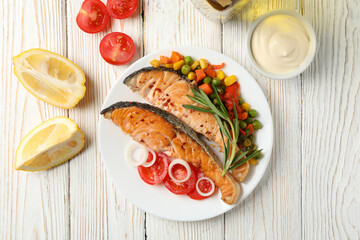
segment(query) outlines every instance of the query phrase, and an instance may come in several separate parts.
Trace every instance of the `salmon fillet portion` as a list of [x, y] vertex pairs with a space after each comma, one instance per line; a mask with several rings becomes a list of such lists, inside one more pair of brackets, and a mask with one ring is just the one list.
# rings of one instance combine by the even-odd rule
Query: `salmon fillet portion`
[[116, 125], [120, 127], [124, 133], [129, 135], [136, 141], [157, 152], [162, 152], [174, 158], [178, 158], [183, 159], [198, 168], [208, 177], [213, 180], [215, 184], [221, 191], [223, 201], [228, 204], [235, 204], [239, 198], [240, 192], [239, 186], [235, 179], [228, 173], [221, 177], [222, 169], [216, 157], [202, 140], [198, 138], [196, 133], [174, 116], [158, 108], [147, 104], [132, 102], [119, 102], [101, 111], [105, 118], [112, 120]]
[[198, 88], [188, 80], [183, 77], [174, 70], [161, 67], [159, 68], [147, 67], [135, 72], [127, 77], [123, 82], [134, 92], [136, 92], [152, 104], [160, 108], [173, 114], [190, 127], [197, 132], [203, 135], [208, 139], [215, 142], [219, 147], [222, 152], [224, 148], [218, 123], [217, 123], [215, 118], [211, 113], [207, 113], [186, 109], [181, 106], [185, 104], [200, 106], [186, 96], [187, 95], [193, 96], [190, 88]]

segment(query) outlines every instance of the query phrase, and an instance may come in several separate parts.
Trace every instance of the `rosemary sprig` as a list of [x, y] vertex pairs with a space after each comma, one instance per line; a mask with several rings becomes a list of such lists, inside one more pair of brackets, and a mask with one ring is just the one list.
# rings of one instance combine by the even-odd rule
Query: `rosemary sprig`
[[219, 108], [215, 106], [206, 94], [200, 89], [199, 90], [191, 89], [194, 96], [187, 95], [191, 100], [204, 107], [202, 107], [191, 105], [183, 105], [183, 107], [189, 109], [213, 114], [219, 126], [222, 139], [224, 146], [224, 157], [222, 177], [227, 171], [232, 170], [249, 160], [258, 154], [262, 150], [257, 150], [252, 153], [246, 157], [246, 155], [250, 152], [246, 151], [241, 153], [240, 151], [236, 153], [237, 143], [239, 136], [239, 122], [234, 100], [232, 101], [235, 119], [231, 120], [228, 112], [220, 98], [214, 85], [212, 85], [213, 90], [216, 96], [217, 101], [219, 104]]

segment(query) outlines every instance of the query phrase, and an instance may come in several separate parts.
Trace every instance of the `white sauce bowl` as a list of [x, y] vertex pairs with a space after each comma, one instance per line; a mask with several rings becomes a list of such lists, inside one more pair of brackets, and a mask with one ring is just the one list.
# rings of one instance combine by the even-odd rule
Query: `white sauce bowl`
[[[256, 19], [251, 25], [249, 29], [247, 34], [246, 45], [246, 50], [247, 56], [251, 63], [254, 68], [260, 73], [265, 76], [269, 78], [278, 79], [288, 79], [297, 76], [307, 69], [313, 60], [316, 52], [316, 36], [313, 27], [305, 17], [294, 11], [288, 10], [274, 10], [263, 15]], [[310, 42], [310, 48], [308, 54], [303, 63], [293, 70], [289, 72], [282, 74], [276, 74], [269, 72], [265, 70], [258, 64], [253, 55], [251, 47], [251, 42], [254, 31], [259, 24], [266, 18], [275, 15], [287, 15], [292, 16], [299, 20], [308, 34]]]

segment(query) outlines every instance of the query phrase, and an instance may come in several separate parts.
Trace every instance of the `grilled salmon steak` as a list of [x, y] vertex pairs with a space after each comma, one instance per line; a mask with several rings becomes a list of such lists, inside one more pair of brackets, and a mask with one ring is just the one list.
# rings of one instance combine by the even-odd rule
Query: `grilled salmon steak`
[[146, 104], [135, 102], [119, 102], [101, 111], [105, 118], [113, 121], [116, 125], [120, 126], [123, 132], [129, 135], [136, 141], [157, 152], [163, 152], [172, 157], [183, 159], [199, 169], [208, 177], [213, 180], [215, 184], [221, 191], [223, 201], [228, 204], [235, 204], [239, 198], [240, 192], [239, 186], [235, 179], [228, 173], [221, 177], [222, 169], [218, 160], [209, 148], [190, 127], [185, 124], [173, 115], [159, 108]]
[[214, 116], [210, 113], [206, 113], [187, 109], [181, 106], [185, 104], [195, 105], [199, 106], [186, 96], [187, 95], [193, 96], [190, 88], [197, 88], [197, 85], [192, 84], [191, 81], [185, 78], [175, 70], [162, 67], [157, 68], [147, 67], [135, 72], [125, 78], [124, 83], [126, 85], [133, 91], [139, 94], [153, 105], [171, 113], [174, 115], [197, 132], [204, 135], [208, 139], [215, 142], [220, 148], [222, 152], [223, 148], [223, 144], [219, 127]]

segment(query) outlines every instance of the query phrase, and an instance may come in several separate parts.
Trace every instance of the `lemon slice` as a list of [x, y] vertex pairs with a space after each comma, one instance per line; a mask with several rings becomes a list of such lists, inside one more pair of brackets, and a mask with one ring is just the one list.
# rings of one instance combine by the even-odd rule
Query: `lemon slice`
[[84, 85], [85, 81], [85, 76], [83, 71], [75, 63], [64, 57], [55, 53], [41, 49], [32, 49], [27, 51], [26, 51], [13, 58], [14, 68], [14, 72], [24, 87], [34, 96], [52, 105], [62, 108], [68, 109], [73, 107], [84, 97], [86, 89]]
[[62, 163], [70, 159], [78, 153], [84, 147], [84, 133], [82, 132], [74, 121], [66, 117], [57, 117], [44, 122], [36, 127], [24, 137], [20, 143], [15, 155], [15, 170], [32, 171], [37, 171], [49, 169]]

